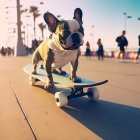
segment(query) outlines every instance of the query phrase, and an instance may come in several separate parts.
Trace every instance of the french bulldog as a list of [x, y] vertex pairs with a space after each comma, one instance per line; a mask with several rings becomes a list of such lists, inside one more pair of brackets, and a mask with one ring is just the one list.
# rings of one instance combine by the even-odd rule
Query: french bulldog
[[81, 82], [80, 78], [76, 77], [76, 73], [78, 66], [78, 59], [80, 54], [79, 47], [84, 43], [83, 39], [84, 35], [84, 30], [82, 24], [82, 18], [83, 14], [81, 9], [77, 7], [74, 11], [74, 14], [73, 19], [69, 20], [60, 20], [51, 13], [47, 11], [44, 15], [44, 19], [47, 24], [48, 28], [49, 29], [51, 33], [50, 37], [44, 40], [38, 47], [34, 52], [32, 58], [33, 69], [32, 74], [36, 74], [37, 73], [36, 69], [38, 64], [40, 60], [44, 61], [44, 67], [46, 71], [48, 80], [47, 85], [46, 83], [45, 88], [50, 88], [54, 87], [53, 77], [52, 76], [52, 72], [56, 72], [60, 74], [66, 74], [66, 72], [62, 70], [62, 67], [69, 63], [71, 63], [71, 74], [70, 79], [74, 82]]

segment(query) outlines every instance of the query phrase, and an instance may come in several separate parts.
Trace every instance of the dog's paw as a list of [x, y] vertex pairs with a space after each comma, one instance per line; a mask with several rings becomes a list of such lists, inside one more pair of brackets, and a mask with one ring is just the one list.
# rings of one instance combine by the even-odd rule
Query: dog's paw
[[66, 75], [67, 74], [66, 71], [60, 71], [60, 75]]
[[53, 70], [52, 72], [56, 74], [63, 75], [67, 74], [66, 71], [64, 71], [60, 70], [62, 71], [54, 69]]
[[81, 81], [81, 79], [77, 77], [72, 77], [71, 75], [70, 80], [75, 83], [80, 83]]
[[44, 86], [44, 90], [45, 89], [49, 91], [51, 91], [55, 90], [55, 88], [54, 84], [47, 84]]

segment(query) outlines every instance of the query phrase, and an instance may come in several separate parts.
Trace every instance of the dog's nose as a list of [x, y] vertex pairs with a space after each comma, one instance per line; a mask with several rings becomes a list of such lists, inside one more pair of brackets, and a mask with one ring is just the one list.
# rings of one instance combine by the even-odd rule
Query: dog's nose
[[80, 44], [80, 37], [78, 33], [73, 33], [71, 37], [74, 44]]

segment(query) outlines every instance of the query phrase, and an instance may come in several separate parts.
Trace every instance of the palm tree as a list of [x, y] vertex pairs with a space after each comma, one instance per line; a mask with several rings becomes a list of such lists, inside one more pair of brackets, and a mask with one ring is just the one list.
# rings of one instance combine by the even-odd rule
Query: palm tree
[[44, 37], [44, 30], [46, 27], [47, 26], [42, 23], [38, 24], [38, 25], [42, 33], [42, 41]]
[[34, 40], [36, 37], [36, 25], [35, 27], [36, 23], [36, 18], [40, 16], [38, 9], [39, 8], [35, 6], [31, 6], [30, 9], [30, 13], [34, 14], [33, 15], [34, 27]]

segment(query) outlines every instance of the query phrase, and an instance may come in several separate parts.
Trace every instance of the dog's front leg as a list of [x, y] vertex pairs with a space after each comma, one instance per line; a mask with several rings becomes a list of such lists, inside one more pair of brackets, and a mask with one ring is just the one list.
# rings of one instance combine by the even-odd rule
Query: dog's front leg
[[48, 80], [47, 83], [44, 88], [49, 89], [54, 88], [54, 84], [52, 74], [52, 66], [51, 68], [53, 61], [54, 63], [54, 56], [53, 52], [49, 52], [47, 58], [44, 60], [44, 64], [47, 75]]
[[33, 69], [32, 74], [36, 74], [37, 72], [36, 73], [37, 64], [38, 64], [41, 59], [42, 61], [42, 59], [40, 55], [38, 50], [36, 50], [33, 55], [32, 58]]
[[80, 53], [78, 52], [76, 60], [72, 61], [71, 62], [71, 75], [70, 80], [71, 80], [76, 83], [82, 82], [81, 81], [81, 79], [76, 76], [76, 74], [78, 66], [78, 61]]

